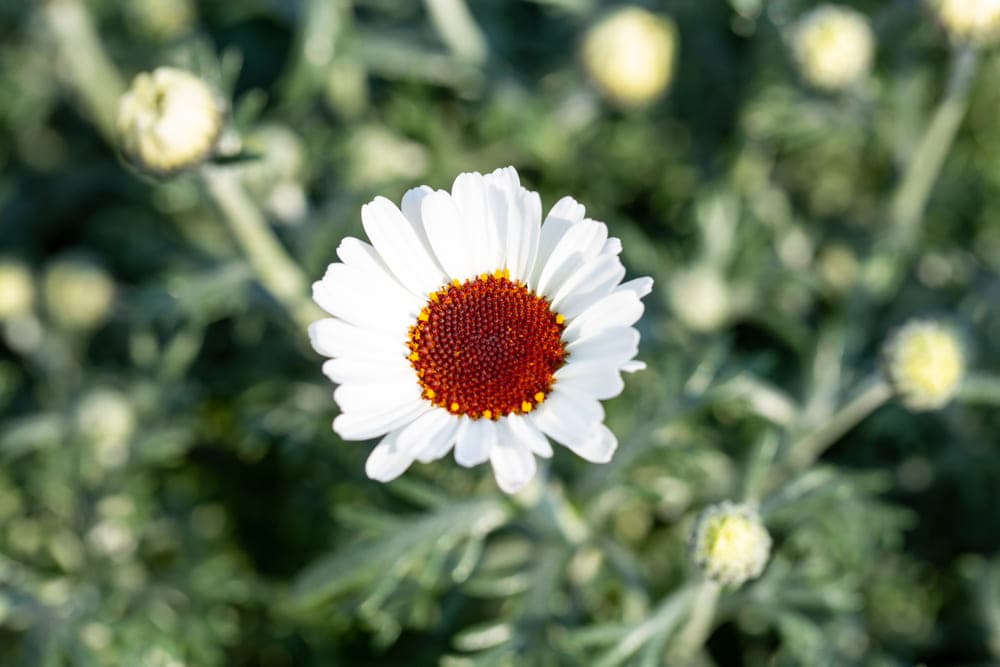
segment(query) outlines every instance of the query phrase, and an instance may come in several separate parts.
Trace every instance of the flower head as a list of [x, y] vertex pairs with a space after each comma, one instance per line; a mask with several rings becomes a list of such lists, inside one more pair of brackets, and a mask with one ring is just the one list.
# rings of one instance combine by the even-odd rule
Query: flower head
[[347, 441], [383, 437], [365, 466], [371, 478], [386, 482], [403, 473], [414, 461], [429, 462], [454, 451], [458, 464], [468, 467], [489, 461], [501, 489], [516, 492], [534, 476], [537, 456], [552, 456], [549, 437], [593, 463], [609, 461], [618, 441], [603, 423], [604, 411], [599, 401], [619, 394], [624, 386], [620, 373], [639, 370], [645, 365], [634, 360], [640, 334], [632, 327], [644, 310], [640, 299], [651, 290], [652, 280], [645, 277], [622, 284], [621, 244], [602, 223], [584, 217], [584, 207], [569, 197], [559, 200], [543, 221], [539, 195], [523, 188], [513, 167], [487, 174], [459, 174], [450, 192], [422, 186], [405, 193], [401, 208], [381, 196], [362, 208], [362, 223], [371, 243], [348, 237], [339, 245], [337, 261], [313, 287], [314, 300], [334, 317], [314, 322], [309, 333], [316, 351], [330, 358], [323, 371], [338, 386], [333, 395], [341, 410], [333, 429]]
[[885, 362], [887, 375], [897, 395], [906, 407], [913, 411], [933, 410], [944, 406], [956, 395], [966, 369], [961, 345], [955, 333], [943, 324], [929, 320], [914, 320], [901, 327], [890, 340], [885, 349]]
[[225, 116], [225, 105], [221, 97], [202, 79], [187, 71], [166, 67], [160, 67], [151, 72], [138, 74], [119, 102], [117, 125], [121, 148], [127, 159], [141, 169], [156, 174], [170, 174], [195, 165], [210, 157], [214, 150], [222, 129]]
[[650, 102], [662, 94], [670, 84], [677, 46], [676, 31], [672, 20], [633, 6], [617, 10], [604, 17], [588, 31], [583, 41], [582, 56], [586, 70], [597, 87], [611, 99], [625, 106], [637, 106]]
[[846, 7], [828, 4], [817, 7], [800, 20], [795, 27], [792, 39], [792, 49], [803, 78], [811, 85], [823, 90], [834, 91], [845, 89], [857, 82], [869, 72], [873, 60], [875, 39], [865, 15]]
[[942, 25], [955, 40], [979, 43], [987, 43], [995, 41], [1000, 37], [1000, 0], [930, 0], [931, 5]]
[[30, 272], [22, 263], [12, 260], [0, 259], [0, 320], [3, 320], [25, 314], [31, 310], [34, 302], [34, 283]]
[[738, 504], [728, 501], [708, 507], [699, 517], [692, 532], [690, 546], [693, 562], [711, 579], [728, 586], [739, 586], [747, 581], [758, 577], [763, 572], [770, 555], [771, 539], [755, 508], [743, 503]]
[[43, 279], [43, 288], [47, 311], [56, 322], [69, 329], [91, 329], [103, 324], [110, 312], [115, 296], [115, 284], [103, 269], [91, 263], [73, 259], [62, 259], [54, 262], [48, 266]]

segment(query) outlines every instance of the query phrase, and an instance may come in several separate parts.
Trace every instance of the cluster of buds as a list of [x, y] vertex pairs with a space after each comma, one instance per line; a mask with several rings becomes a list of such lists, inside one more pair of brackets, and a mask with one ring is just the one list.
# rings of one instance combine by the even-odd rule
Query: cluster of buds
[[761, 575], [769, 559], [772, 541], [756, 509], [748, 504], [725, 501], [705, 509], [698, 518], [691, 535], [689, 547], [693, 562], [708, 578], [725, 586], [737, 587]]
[[668, 18], [656, 15], [638, 7], [624, 7], [607, 15], [590, 28], [583, 40], [582, 49], [583, 64], [594, 85], [608, 98], [621, 106], [632, 107], [647, 104], [663, 94], [671, 82], [678, 40], [673, 22]]
[[941, 408], [953, 399], [960, 387], [965, 371], [965, 363], [961, 345], [955, 333], [945, 325], [931, 320], [914, 320], [901, 327], [890, 339], [884, 350], [884, 358], [886, 375], [900, 401], [910, 410], [923, 411]]
[[117, 127], [121, 149], [125, 157], [139, 169], [157, 175], [171, 174], [199, 164], [213, 155], [223, 127], [226, 113], [226, 105], [222, 97], [202, 79], [189, 72], [169, 67], [160, 67], [151, 72], [138, 74], [119, 102]]
[[792, 37], [792, 50], [803, 79], [815, 88], [832, 92], [846, 89], [863, 79], [871, 69], [875, 48], [875, 38], [866, 17], [855, 10], [835, 5], [822, 5], [801, 18], [795, 27]]

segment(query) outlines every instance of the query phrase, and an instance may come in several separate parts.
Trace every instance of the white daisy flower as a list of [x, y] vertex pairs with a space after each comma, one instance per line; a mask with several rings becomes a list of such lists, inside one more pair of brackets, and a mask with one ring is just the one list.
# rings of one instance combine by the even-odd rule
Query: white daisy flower
[[487, 175], [464, 173], [457, 177], [450, 192], [422, 186], [406, 192], [400, 208], [382, 196], [362, 207], [362, 223], [371, 244], [349, 237], [337, 249], [339, 259], [313, 287], [313, 299], [333, 317], [314, 322], [308, 331], [315, 350], [329, 358], [322, 370], [337, 386], [333, 396], [341, 411], [332, 428], [346, 441], [383, 437], [366, 462], [367, 476], [385, 483], [401, 475], [414, 461], [429, 462], [453, 452], [459, 465], [469, 467], [490, 461], [500, 489], [513, 494], [531, 480], [537, 470], [535, 456], [551, 457], [549, 438], [593, 463], [610, 461], [618, 440], [604, 424], [603, 401], [623, 390], [622, 372], [640, 371], [646, 364], [635, 360], [640, 334], [632, 326], [644, 312], [641, 298], [651, 291], [652, 278], [640, 278], [622, 284], [621, 240], [609, 236], [606, 224], [586, 218], [584, 206], [567, 196], [556, 203], [543, 222], [540, 197], [522, 187], [516, 170], [510, 166]]

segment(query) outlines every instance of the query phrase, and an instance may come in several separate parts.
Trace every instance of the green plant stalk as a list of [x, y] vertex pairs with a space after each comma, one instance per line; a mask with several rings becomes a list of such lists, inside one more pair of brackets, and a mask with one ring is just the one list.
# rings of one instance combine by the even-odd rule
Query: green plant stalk
[[843, 406], [828, 420], [821, 426], [797, 440], [791, 447], [787, 463], [792, 472], [806, 468], [816, 461], [825, 451], [851, 429], [884, 404], [891, 398], [893, 392], [889, 384], [879, 375], [865, 383], [863, 389], [852, 399]]
[[442, 40], [453, 54], [460, 59], [473, 65], [481, 65], [486, 60], [487, 52], [486, 40], [464, 0], [424, 0], [435, 28]]
[[907, 252], [911, 251], [919, 236], [919, 229], [929, 197], [967, 110], [978, 63], [978, 52], [973, 46], [965, 45], [955, 48], [946, 90], [920, 143], [910, 160], [891, 204], [891, 217], [893, 225], [892, 250]]
[[115, 123], [117, 102], [125, 91], [125, 84], [119, 72], [104, 50], [90, 16], [85, 7], [75, 0], [52, 0], [44, 4], [41, 13], [56, 43], [56, 58], [67, 82], [83, 102], [86, 111], [109, 143], [115, 144]]
[[711, 633], [721, 588], [720, 584], [709, 579], [704, 579], [697, 589], [686, 624], [681, 629], [678, 633], [669, 654], [668, 664], [683, 667], [690, 664]]
[[993, 376], [982, 373], [974, 373], [966, 376], [959, 390], [958, 401], [976, 404], [1000, 405], [1000, 377]]
[[203, 183], [218, 207], [230, 231], [237, 241], [264, 287], [282, 304], [299, 326], [304, 328], [323, 315], [307, 296], [307, 281], [298, 266], [292, 261], [279, 242], [259, 209], [250, 199], [239, 179], [239, 171], [233, 168], [205, 166], [201, 172]]

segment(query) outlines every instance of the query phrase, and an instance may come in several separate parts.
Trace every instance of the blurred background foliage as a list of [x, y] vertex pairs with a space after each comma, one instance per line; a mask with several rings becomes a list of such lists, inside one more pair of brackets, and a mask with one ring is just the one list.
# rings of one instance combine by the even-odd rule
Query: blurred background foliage
[[[1000, 369], [1000, 121], [1000, 53], [981, 50], [965, 117], [911, 238], [899, 232], [893, 202], [961, 54], [918, 0], [850, 2], [871, 21], [878, 49], [871, 75], [840, 94], [814, 90], [799, 75], [789, 45], [795, 20], [816, 5], [802, 0], [665, 0], [644, 5], [674, 20], [678, 42], [669, 93], [640, 108], [618, 105], [589, 80], [578, 48], [587, 28], [611, 7], [595, 0], [268, 0], [52, 0], [0, 3], [0, 296], [3, 300], [0, 376], [0, 665], [230, 665], [660, 665], [685, 615], [695, 577], [685, 551], [692, 519], [707, 503], [756, 496], [775, 546], [763, 578], [723, 595], [698, 665], [983, 665], [1000, 663], [1000, 415], [990, 394], [918, 415], [893, 402], [829, 438], [837, 444], [814, 465], [787, 465], [794, 443], [824, 427], [879, 368], [879, 348], [893, 329], [913, 316], [938, 316], [959, 328], [976, 373]], [[143, 176], [120, 160], [111, 129], [117, 98], [134, 74], [163, 65], [189, 68], [219, 87], [232, 103], [228, 140], [247, 158], [225, 168], [309, 281], [321, 276], [341, 237], [361, 234], [359, 207], [378, 193], [396, 200], [418, 182], [446, 188], [458, 172], [513, 164], [548, 206], [570, 193], [622, 238], [629, 271], [658, 280], [644, 318], [641, 356], [650, 364], [606, 407], [622, 446], [611, 464], [593, 467], [560, 450], [551, 464], [549, 485], [510, 499], [497, 492], [490, 471], [437, 462], [384, 486], [364, 478], [365, 444], [340, 442], [328, 427], [336, 411], [303, 328], [258, 280], [224, 221], [227, 212], [196, 172], [162, 180]]]

